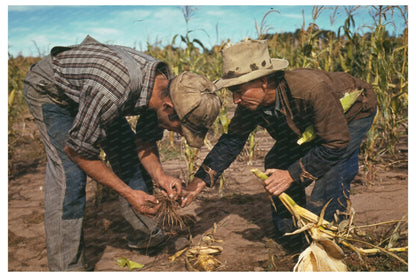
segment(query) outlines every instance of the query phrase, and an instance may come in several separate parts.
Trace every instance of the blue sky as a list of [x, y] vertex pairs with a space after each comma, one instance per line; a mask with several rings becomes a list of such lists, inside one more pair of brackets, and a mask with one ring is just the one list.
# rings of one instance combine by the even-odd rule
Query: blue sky
[[[266, 21], [272, 32], [294, 31], [302, 26], [303, 19], [302, 10], [304, 11], [306, 25], [312, 22], [312, 5], [300, 5], [293, 2], [293, 6], [281, 6], [258, 2], [260, 5], [239, 5], [229, 4], [221, 5], [212, 0], [210, 6], [200, 2], [186, 26], [180, 3], [176, 6], [164, 4], [159, 4], [152, 6], [132, 4], [115, 6], [114, 0], [108, 4], [102, 1], [85, 5], [75, 4], [54, 5], [53, 2], [43, 6], [39, 5], [29, 6], [31, 2], [24, 4], [20, 4], [15, 2], [8, 5], [8, 52], [14, 56], [20, 54], [37, 56], [47, 54], [52, 46], [59, 45], [68, 45], [80, 43], [87, 34], [92, 36], [101, 42], [117, 44], [133, 47], [139, 50], [146, 50], [146, 43], [165, 45], [170, 44], [176, 34], [186, 35], [187, 29], [193, 31], [189, 34], [191, 38], [197, 38], [208, 48], [220, 43], [229, 39], [234, 43], [248, 37], [257, 38], [255, 22], [259, 25], [264, 15], [272, 8], [278, 12], [269, 14]], [[321, 29], [331, 29], [336, 31], [343, 24], [346, 17], [344, 7], [340, 7], [333, 23], [330, 20], [331, 9], [324, 10], [316, 22]], [[367, 7], [363, 6], [355, 12], [356, 25], [357, 31], [364, 32], [370, 30], [363, 25], [374, 26]], [[403, 22], [402, 18], [395, 18], [396, 29], [390, 24], [390, 32], [402, 33]], [[178, 38], [176, 42], [178, 46], [180, 42]], [[104, 4], [100, 6], [96, 3]], [[325, 6], [330, 8], [335, 6]]]

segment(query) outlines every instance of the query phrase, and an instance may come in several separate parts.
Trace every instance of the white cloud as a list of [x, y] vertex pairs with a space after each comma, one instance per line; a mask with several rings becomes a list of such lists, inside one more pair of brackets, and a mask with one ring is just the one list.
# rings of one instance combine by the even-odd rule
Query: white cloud
[[99, 35], [116, 35], [120, 34], [120, 31], [118, 29], [108, 28], [104, 28], [95, 27], [87, 29], [87, 32], [90, 32]]
[[142, 20], [152, 15], [152, 12], [148, 10], [144, 9], [137, 8], [135, 9], [126, 11], [114, 12], [113, 16], [116, 18], [121, 18], [124, 20]]
[[177, 21], [178, 19], [177, 17], [179, 16], [183, 18], [183, 15], [180, 7], [174, 6], [170, 7], [165, 7], [155, 10], [157, 11], [153, 13], [153, 17], [157, 19], [163, 19], [165, 20], [169, 18], [176, 18]]
[[17, 5], [9, 5], [8, 7], [8, 11], [11, 12], [23, 12], [39, 10], [44, 10], [49, 8], [46, 6], [35, 6]]

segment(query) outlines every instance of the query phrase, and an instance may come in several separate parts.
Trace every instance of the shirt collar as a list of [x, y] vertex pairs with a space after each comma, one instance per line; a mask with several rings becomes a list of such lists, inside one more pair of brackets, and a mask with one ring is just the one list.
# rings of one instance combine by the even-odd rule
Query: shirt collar
[[260, 108], [261, 112], [262, 112], [266, 115], [271, 116], [275, 115], [276, 117], [278, 116], [278, 112], [280, 112], [281, 104], [280, 106], [280, 101], [278, 93], [278, 91], [277, 86], [275, 90], [276, 95], [275, 100], [275, 104], [274, 106], [262, 107]]

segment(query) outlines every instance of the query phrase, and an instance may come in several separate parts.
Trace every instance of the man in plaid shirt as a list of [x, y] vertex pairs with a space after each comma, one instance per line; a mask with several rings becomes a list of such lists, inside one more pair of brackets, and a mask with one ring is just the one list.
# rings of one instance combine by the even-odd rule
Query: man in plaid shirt
[[[153, 182], [162, 189], [172, 198], [176, 199], [181, 192], [181, 180], [165, 174], [159, 159], [156, 141], [162, 138], [164, 128], [184, 135], [189, 145], [200, 148], [209, 127], [218, 115], [220, 103], [213, 84], [204, 77], [190, 72], [185, 72], [174, 78], [167, 64], [131, 48], [102, 44], [88, 36], [80, 45], [53, 48], [50, 54], [32, 67], [25, 80], [25, 98], [39, 128], [48, 160], [45, 179], [45, 227], [49, 269], [54, 270], [85, 270], [82, 226], [86, 201], [85, 195], [86, 175], [120, 193], [121, 213], [136, 231], [128, 238], [130, 248], [143, 248], [157, 246], [167, 238], [150, 217], [156, 213], [160, 205], [152, 194]], [[134, 133], [124, 116], [130, 115], [140, 115]], [[107, 167], [98, 157], [102, 149], [112, 167]]]

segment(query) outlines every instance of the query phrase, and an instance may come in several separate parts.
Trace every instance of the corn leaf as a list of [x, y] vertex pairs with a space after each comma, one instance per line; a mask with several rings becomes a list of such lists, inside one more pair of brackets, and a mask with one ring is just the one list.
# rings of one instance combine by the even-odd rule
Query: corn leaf
[[[359, 90], [356, 90], [352, 92], [348, 93], [348, 91], [340, 100], [342, 106], [344, 111], [344, 113], [348, 111], [355, 102], [361, 93], [362, 93], [363, 89]], [[306, 142], [309, 142], [316, 138], [316, 133], [314, 129], [313, 125], [309, 125], [302, 134], [301, 138], [297, 141], [297, 144], [300, 145]]]
[[144, 267], [144, 265], [130, 260], [126, 258], [122, 257], [121, 256], [118, 260], [117, 258], [117, 264], [121, 267], [129, 266], [128, 267], [128, 269], [131, 270], [136, 269], [140, 269]]

